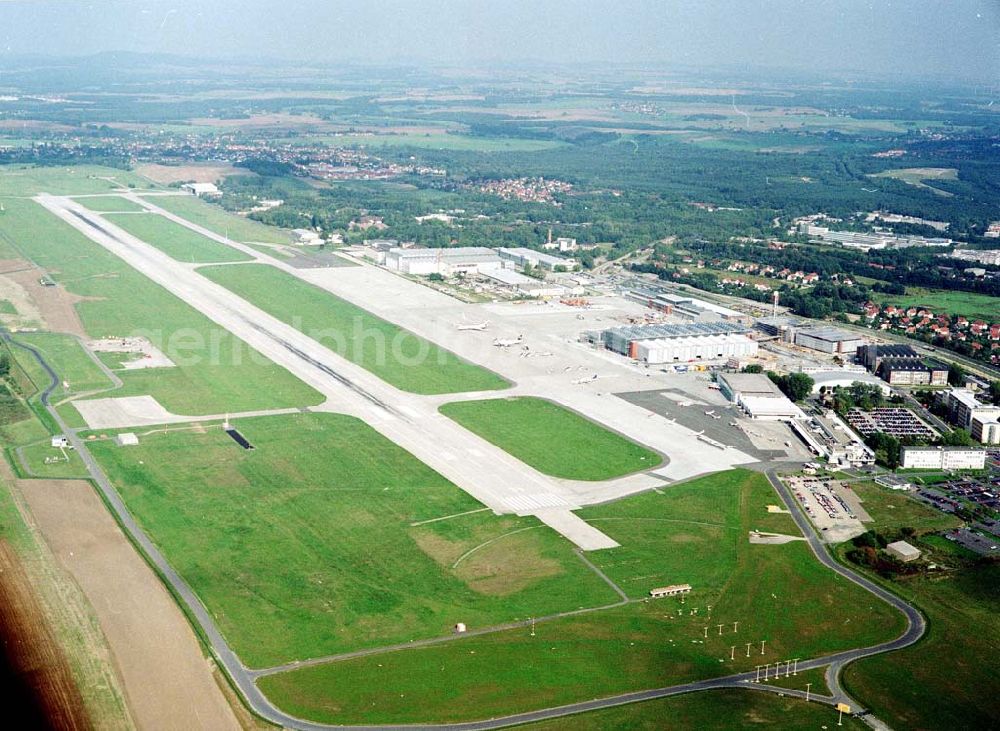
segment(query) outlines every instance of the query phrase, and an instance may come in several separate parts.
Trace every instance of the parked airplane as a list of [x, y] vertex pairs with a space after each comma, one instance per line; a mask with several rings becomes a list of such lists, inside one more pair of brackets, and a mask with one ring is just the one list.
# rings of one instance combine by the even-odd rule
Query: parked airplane
[[465, 323], [456, 325], [456, 329], [460, 331], [485, 331], [489, 324], [488, 320], [481, 323]]
[[575, 385], [579, 385], [588, 383], [598, 380], [598, 374], [593, 374], [592, 376], [581, 378], [573, 381], [572, 383]]
[[506, 339], [498, 338], [493, 341], [493, 345], [497, 347], [506, 348], [523, 343], [523, 335], [519, 335], [516, 339]]

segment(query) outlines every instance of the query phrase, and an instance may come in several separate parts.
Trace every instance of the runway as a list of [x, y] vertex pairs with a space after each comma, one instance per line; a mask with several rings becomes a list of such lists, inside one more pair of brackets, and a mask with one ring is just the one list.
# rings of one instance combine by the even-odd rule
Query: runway
[[497, 513], [536, 514], [584, 551], [616, 547], [617, 543], [570, 512], [582, 505], [573, 490], [540, 473], [438, 413], [434, 401], [398, 390], [241, 298], [67, 198], [45, 195], [35, 198], [45, 208], [239, 338], [322, 393], [328, 399], [319, 409], [357, 416]]

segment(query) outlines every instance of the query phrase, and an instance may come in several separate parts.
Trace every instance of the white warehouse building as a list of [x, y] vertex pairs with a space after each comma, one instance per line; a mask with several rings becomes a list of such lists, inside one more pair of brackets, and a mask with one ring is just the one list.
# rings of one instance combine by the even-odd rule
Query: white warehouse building
[[951, 447], [902, 447], [901, 465], [902, 469], [923, 469], [968, 470], [983, 469], [985, 466], [986, 450], [981, 448]]
[[796, 332], [794, 341], [796, 345], [831, 354], [849, 354], [853, 356], [859, 347], [866, 344], [866, 340], [859, 336], [841, 329], [832, 327], [820, 327], [808, 329], [801, 329]]
[[516, 248], [499, 248], [497, 251], [501, 259], [521, 267], [528, 265], [535, 267], [540, 267], [552, 271], [559, 267], [564, 267], [568, 271], [575, 270], [578, 265], [575, 260], [543, 253], [528, 248], [518, 247]]
[[658, 338], [637, 341], [634, 345], [634, 357], [641, 362], [653, 364], [750, 357], [757, 355], [758, 343], [742, 334], [730, 333], [728, 334], [694, 335], [682, 337]]
[[501, 268], [502, 264], [501, 259], [493, 249], [482, 247], [464, 247], [460, 248], [392, 248], [385, 253], [385, 267], [404, 273], [416, 275], [440, 274], [445, 276], [461, 272], [483, 273]]

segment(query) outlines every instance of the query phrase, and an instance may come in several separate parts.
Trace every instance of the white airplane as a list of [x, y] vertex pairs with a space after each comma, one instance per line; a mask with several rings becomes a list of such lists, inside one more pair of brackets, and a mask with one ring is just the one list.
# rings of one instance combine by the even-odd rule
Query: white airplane
[[573, 381], [572, 383], [575, 385], [579, 385], [588, 383], [598, 380], [598, 374], [593, 374], [592, 376], [581, 378]]
[[519, 335], [516, 339], [506, 339], [498, 338], [493, 341], [493, 345], [497, 347], [506, 348], [523, 343], [523, 335]]
[[704, 412], [705, 415], [714, 417], [715, 415], [715, 411], [713, 410], [708, 410]]
[[460, 331], [485, 331], [489, 324], [488, 320], [481, 323], [476, 323], [460, 324], [456, 325], [456, 329]]

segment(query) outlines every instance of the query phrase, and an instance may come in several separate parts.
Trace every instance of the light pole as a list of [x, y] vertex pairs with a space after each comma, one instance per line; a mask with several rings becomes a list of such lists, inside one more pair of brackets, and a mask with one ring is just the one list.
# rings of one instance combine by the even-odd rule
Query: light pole
[[747, 647], [746, 653], [746, 657], [749, 658], [750, 656], [750, 650], [752, 643], [747, 643], [746, 647]]
[[764, 666], [764, 683], [768, 682], [768, 675], [770, 664], [769, 662], [768, 664]]
[[806, 695], [805, 699], [808, 703], [810, 699], [810, 688], [812, 683], [807, 683], [806, 686]]
[[764, 648], [766, 640], [762, 640], [761, 643], [761, 655], [765, 654], [764, 653]]
[[731, 649], [731, 661], [734, 660], [735, 646], [732, 646]]
[[722, 634], [722, 632], [723, 624], [719, 624], [718, 626], [717, 624], [718, 630], [719, 631], [718, 633], [720, 637]]
[[737, 631], [737, 627], [739, 623], [740, 622], [736, 621], [733, 624], [733, 632], [736, 633]]
[[798, 658], [793, 659], [794, 664], [793, 671], [793, 675], [797, 676], [797, 662]]

